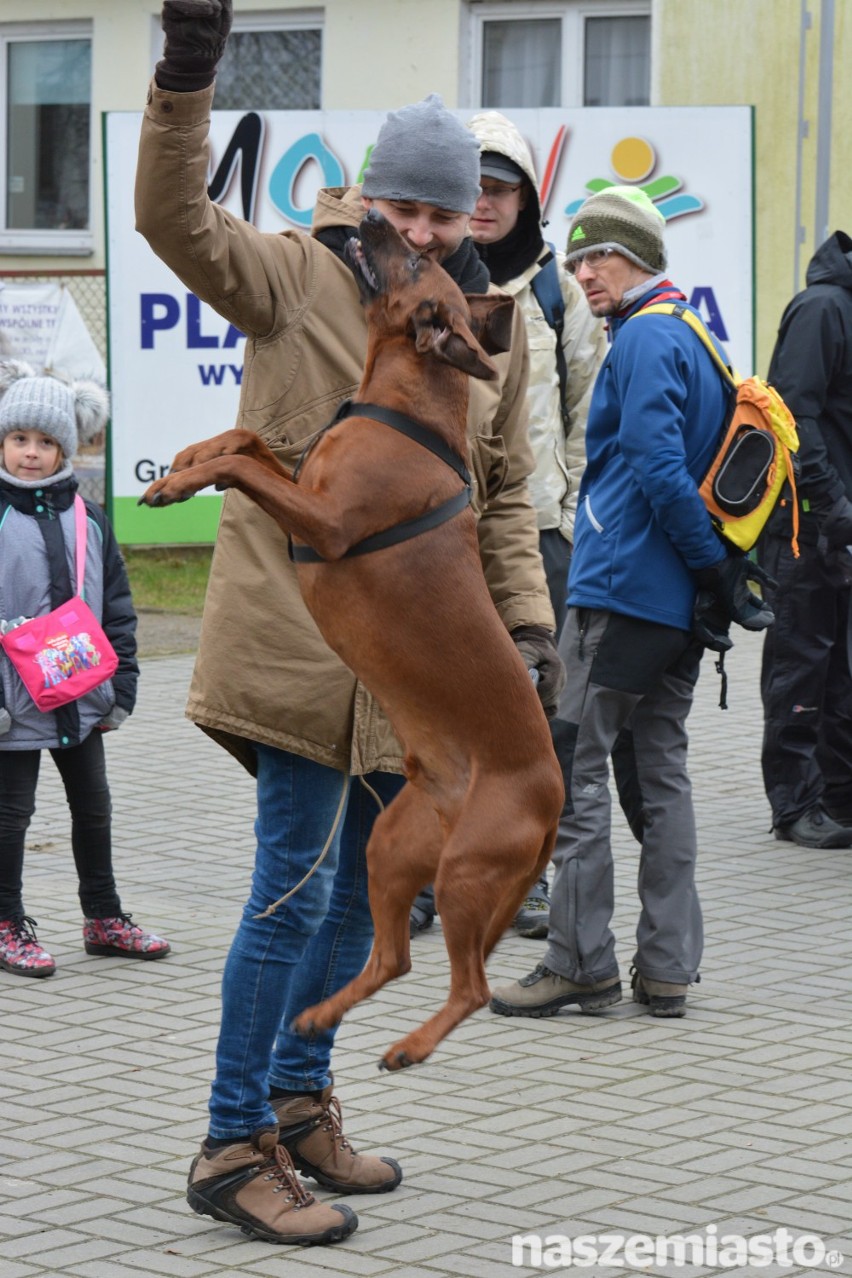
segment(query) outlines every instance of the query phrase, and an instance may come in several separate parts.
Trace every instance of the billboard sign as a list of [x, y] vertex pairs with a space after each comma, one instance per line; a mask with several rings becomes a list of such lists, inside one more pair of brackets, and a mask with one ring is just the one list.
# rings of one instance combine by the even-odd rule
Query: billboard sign
[[[743, 375], [753, 371], [753, 227], [752, 114], [751, 107], [650, 107], [519, 110], [506, 111], [529, 143], [541, 183], [546, 238], [563, 248], [572, 214], [587, 195], [610, 184], [635, 184], [646, 191], [666, 218], [670, 276], [701, 313]], [[221, 496], [206, 493], [187, 503], [156, 512], [137, 506], [138, 497], [184, 445], [228, 428], [236, 422], [245, 337], [185, 289], [134, 230], [133, 185], [141, 115], [110, 112], [105, 119], [110, 383], [113, 397], [111, 464], [112, 512], [120, 542], [133, 543], [210, 541], [215, 535]], [[317, 189], [358, 182], [385, 115], [385, 111], [212, 113], [210, 194], [228, 209], [270, 233], [296, 229], [308, 233]], [[474, 112], [457, 111], [463, 121]]]

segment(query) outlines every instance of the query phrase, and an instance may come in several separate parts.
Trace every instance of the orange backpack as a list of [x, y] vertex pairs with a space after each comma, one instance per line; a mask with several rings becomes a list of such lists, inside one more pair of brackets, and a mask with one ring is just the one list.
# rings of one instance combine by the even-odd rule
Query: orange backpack
[[664, 302], [649, 305], [635, 314], [668, 314], [684, 320], [709, 351], [721, 375], [734, 392], [732, 410], [722, 429], [719, 446], [699, 490], [719, 534], [746, 553], [753, 548], [780, 498], [785, 482], [789, 482], [792, 490], [793, 537], [791, 542], [794, 555], [798, 557], [798, 509], [793, 455], [799, 447], [796, 423], [782, 398], [772, 386], [757, 377], [742, 378], [723, 361], [701, 320], [681, 304]]

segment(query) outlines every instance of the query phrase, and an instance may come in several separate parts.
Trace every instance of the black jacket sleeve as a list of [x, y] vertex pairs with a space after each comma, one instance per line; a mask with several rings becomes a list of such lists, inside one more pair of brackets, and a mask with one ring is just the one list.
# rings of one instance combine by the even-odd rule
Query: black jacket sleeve
[[779, 392], [796, 420], [800, 438], [799, 461], [801, 469], [797, 487], [801, 498], [818, 514], [826, 512], [845, 492], [844, 482], [830, 459], [820, 421], [841, 361], [846, 358], [841, 338], [844, 326], [831, 297], [820, 291], [805, 288], [790, 304], [784, 314], [769, 369], [768, 380]]

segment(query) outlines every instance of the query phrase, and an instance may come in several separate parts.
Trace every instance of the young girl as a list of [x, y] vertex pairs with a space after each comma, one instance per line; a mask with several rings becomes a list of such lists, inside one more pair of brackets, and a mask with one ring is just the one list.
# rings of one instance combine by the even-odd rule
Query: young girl
[[[39, 711], [5, 652], [0, 647], [0, 967], [18, 976], [45, 977], [55, 972], [55, 961], [37, 941], [33, 921], [25, 912], [21, 893], [25, 835], [33, 813], [41, 750], [49, 749], [64, 784], [71, 815], [72, 848], [79, 881], [85, 949], [90, 954], [158, 960], [170, 951], [168, 942], [136, 925], [122, 908], [112, 871], [110, 795], [106, 778], [103, 733], [118, 728], [134, 708], [138, 673], [135, 636], [136, 622], [127, 575], [111, 528], [99, 507], [86, 502], [88, 525], [83, 594], [120, 658], [114, 678], [51, 713]], [[107, 393], [93, 382], [68, 383], [51, 376], [39, 376], [19, 360], [0, 361], [0, 632], [15, 620], [46, 614], [77, 594], [75, 554], [75, 496], [78, 485], [71, 466], [79, 435], [88, 440], [104, 426], [108, 409]]]

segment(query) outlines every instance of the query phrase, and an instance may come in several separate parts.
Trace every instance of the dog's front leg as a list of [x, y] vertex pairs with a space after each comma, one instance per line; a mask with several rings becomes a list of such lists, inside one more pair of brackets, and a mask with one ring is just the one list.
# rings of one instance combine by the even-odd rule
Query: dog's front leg
[[306, 542], [326, 560], [338, 560], [361, 534], [348, 528], [345, 515], [329, 496], [318, 494], [295, 484], [288, 473], [280, 467], [273, 471], [252, 456], [231, 453], [216, 455], [189, 468], [171, 472], [150, 485], [140, 499], [140, 503], [156, 507], [185, 501], [205, 487], [214, 486], [219, 489], [236, 488], [245, 494], [270, 516], [284, 532]]

